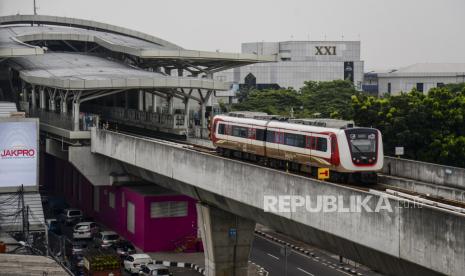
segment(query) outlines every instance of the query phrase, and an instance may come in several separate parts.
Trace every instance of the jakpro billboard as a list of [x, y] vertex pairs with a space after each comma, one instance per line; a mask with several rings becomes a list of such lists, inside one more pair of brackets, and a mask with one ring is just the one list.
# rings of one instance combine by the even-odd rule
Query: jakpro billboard
[[38, 163], [39, 155], [38, 148], [38, 119], [0, 119], [0, 188], [22, 186], [34, 186], [38, 184]]

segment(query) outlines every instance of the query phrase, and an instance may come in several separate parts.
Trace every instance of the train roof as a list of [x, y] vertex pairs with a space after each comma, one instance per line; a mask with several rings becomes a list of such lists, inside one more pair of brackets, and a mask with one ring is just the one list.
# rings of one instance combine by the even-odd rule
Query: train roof
[[337, 129], [351, 128], [355, 127], [355, 124], [353, 120], [341, 120], [337, 119], [319, 118], [304, 118], [302, 119], [289, 119], [290, 124], [291, 123], [317, 126], [331, 128], [339, 128]]
[[228, 114], [220, 115], [215, 116], [227, 121], [237, 123], [247, 124], [272, 128], [278, 128], [291, 130], [295, 131], [312, 132], [320, 133], [321, 132], [327, 132], [336, 133], [342, 130], [341, 129], [318, 126], [305, 124], [294, 123], [287, 120], [283, 121], [279, 120], [267, 120], [259, 118], [241, 117], [233, 116], [229, 116]]

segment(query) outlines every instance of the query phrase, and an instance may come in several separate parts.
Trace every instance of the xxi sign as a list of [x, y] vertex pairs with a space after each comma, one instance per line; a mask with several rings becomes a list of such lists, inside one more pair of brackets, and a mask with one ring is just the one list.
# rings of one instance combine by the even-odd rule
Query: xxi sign
[[336, 55], [336, 46], [315, 46], [316, 51], [315, 54], [316, 55]]

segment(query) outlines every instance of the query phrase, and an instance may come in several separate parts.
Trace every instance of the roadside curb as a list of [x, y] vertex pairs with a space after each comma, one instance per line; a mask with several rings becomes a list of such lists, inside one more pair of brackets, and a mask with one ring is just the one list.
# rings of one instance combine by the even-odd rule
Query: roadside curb
[[155, 260], [154, 263], [155, 264], [163, 265], [169, 267], [173, 267], [190, 268], [196, 271], [202, 275], [205, 275], [205, 269], [196, 264], [183, 262], [169, 261]]
[[[154, 263], [155, 264], [163, 265], [169, 267], [173, 267], [190, 268], [194, 270], [202, 275], [205, 275], [205, 269], [196, 264], [190, 263], [181, 262], [169, 261], [155, 260]], [[269, 272], [259, 265], [250, 261], [249, 262], [257, 267], [259, 275], [268, 276]]]
[[248, 262], [254, 265], [258, 268], [258, 273], [259, 275], [268, 276], [269, 272], [266, 270], [261, 266], [253, 262], [249, 261]]
[[359, 273], [353, 269], [347, 266], [343, 266], [342, 264], [337, 263], [329, 262], [325, 260], [320, 260], [320, 257], [316, 256], [315, 255], [312, 251], [306, 249], [295, 245], [277, 238], [262, 231], [256, 230], [255, 229], [255, 233], [265, 238], [273, 241], [287, 246], [294, 250], [295, 250], [303, 254], [311, 257], [329, 266], [343, 270], [348, 273], [359, 276], [363, 276], [363, 274]]

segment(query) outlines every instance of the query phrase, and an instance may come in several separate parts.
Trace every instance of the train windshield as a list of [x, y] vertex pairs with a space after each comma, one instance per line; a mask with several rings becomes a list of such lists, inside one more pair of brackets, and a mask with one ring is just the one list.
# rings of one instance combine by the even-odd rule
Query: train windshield
[[352, 152], [355, 153], [368, 153], [375, 152], [376, 150], [376, 135], [372, 133], [352, 133], [354, 134], [350, 134], [350, 138], [349, 140]]

